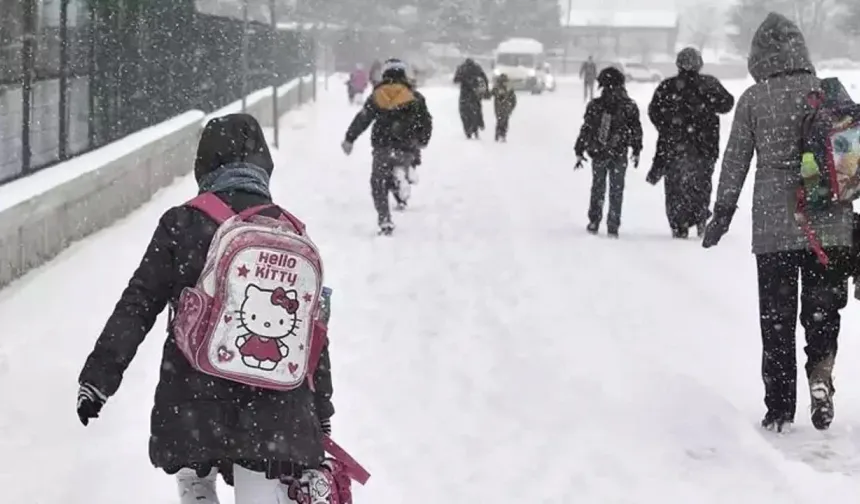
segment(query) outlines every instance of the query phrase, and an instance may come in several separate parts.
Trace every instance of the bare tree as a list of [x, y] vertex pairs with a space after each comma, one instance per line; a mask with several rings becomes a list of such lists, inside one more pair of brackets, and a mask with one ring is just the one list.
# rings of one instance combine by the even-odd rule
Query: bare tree
[[786, 14], [796, 22], [802, 31], [808, 43], [813, 51], [820, 51], [822, 42], [824, 41], [826, 32], [829, 28], [834, 27], [835, 15], [839, 10], [836, 0], [786, 0]]
[[723, 32], [724, 24], [717, 21], [723, 17], [723, 11], [716, 2], [707, 2], [688, 8], [682, 19], [682, 29], [685, 34], [684, 38], [693, 46], [702, 51], [715, 45]]

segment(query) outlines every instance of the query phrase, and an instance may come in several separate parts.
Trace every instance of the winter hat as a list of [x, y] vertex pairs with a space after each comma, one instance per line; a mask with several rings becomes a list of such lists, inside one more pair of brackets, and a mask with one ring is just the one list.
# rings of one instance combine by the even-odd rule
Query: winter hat
[[390, 58], [383, 63], [381, 73], [383, 79], [395, 81], [404, 81], [408, 80], [407, 76], [408, 66], [404, 61], [396, 58]]
[[693, 72], [698, 72], [702, 69], [704, 62], [701, 53], [696, 49], [692, 47], [687, 47], [679, 52], [676, 59], [676, 65], [679, 70]]
[[260, 125], [254, 117], [248, 114], [232, 114], [212, 119], [206, 124], [200, 138], [194, 168], [195, 177], [198, 183], [207, 175], [222, 166], [232, 163], [244, 162], [258, 166], [270, 175], [275, 167]]
[[625, 86], [626, 79], [623, 73], [618, 69], [614, 67], [607, 67], [600, 71], [597, 78], [598, 87], [606, 89], [609, 88], [619, 88]]

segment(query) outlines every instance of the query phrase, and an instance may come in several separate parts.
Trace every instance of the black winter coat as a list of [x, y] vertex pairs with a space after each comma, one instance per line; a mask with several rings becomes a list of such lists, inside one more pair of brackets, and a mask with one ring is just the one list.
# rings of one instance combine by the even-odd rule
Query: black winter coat
[[389, 149], [413, 151], [427, 146], [432, 136], [432, 118], [422, 94], [414, 90], [409, 83], [386, 80], [377, 85], [349, 126], [344, 139], [352, 144], [373, 123], [371, 135], [371, 143], [374, 150]]
[[659, 85], [654, 94], [648, 110], [649, 117], [659, 134], [655, 163], [671, 163], [677, 160], [680, 155], [684, 155], [692, 151], [711, 161], [715, 161], [719, 158], [720, 138], [720, 121], [718, 115], [730, 112], [734, 106], [734, 98], [714, 76], [682, 71], [679, 75], [665, 80]]
[[496, 117], [508, 117], [511, 115], [517, 104], [517, 99], [515, 91], [509, 88], [496, 85], [493, 89], [491, 93], [493, 97], [494, 109]]
[[[326, 347], [314, 378], [316, 394], [306, 386], [289, 392], [278, 392], [247, 386], [195, 372], [178, 348], [172, 333], [168, 329], [151, 418], [150, 459], [153, 464], [171, 474], [186, 466], [205, 473], [213, 466], [229, 469], [232, 462], [275, 476], [318, 465], [323, 459], [321, 421], [333, 415], [330, 361]], [[182, 288], [194, 285], [202, 271], [217, 224], [198, 210], [180, 206], [169, 209], [161, 218], [141, 262], [123, 293], [86, 362], [79, 378], [81, 383], [90, 383], [110, 397], [118, 391], [124, 373], [142, 342], [166, 306], [174, 308]], [[256, 121], [246, 115], [234, 115], [219, 124], [209, 123], [202, 136], [195, 169], [198, 180], [214, 168], [231, 161], [253, 162], [271, 172], [272, 162]], [[271, 202], [267, 198], [256, 194], [235, 191], [217, 194], [236, 211]], [[267, 212], [277, 217], [277, 211]]]
[[630, 148], [636, 156], [642, 151], [642, 130], [638, 105], [629, 97], [624, 89], [604, 89], [600, 97], [596, 98], [589, 103], [585, 111], [584, 121], [575, 145], [575, 152], [578, 157], [586, 153], [593, 159], [600, 159], [626, 157]]
[[456, 69], [453, 82], [460, 85], [460, 94], [459, 96], [462, 107], [463, 102], [475, 102], [479, 103], [486, 96], [489, 91], [489, 81], [485, 72], [477, 63], [470, 59], [468, 59]]

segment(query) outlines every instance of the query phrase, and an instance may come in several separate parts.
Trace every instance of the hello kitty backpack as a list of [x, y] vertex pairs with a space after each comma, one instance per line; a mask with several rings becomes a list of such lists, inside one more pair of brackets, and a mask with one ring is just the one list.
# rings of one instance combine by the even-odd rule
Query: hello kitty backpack
[[[256, 206], [237, 214], [215, 194], [203, 193], [186, 204], [203, 212], [219, 224], [209, 249], [203, 271], [196, 285], [182, 290], [172, 322], [176, 343], [196, 371], [251, 386], [283, 391], [293, 390], [307, 381], [313, 390], [312, 378], [326, 340], [326, 324], [319, 318], [323, 271], [322, 262], [317, 248], [306, 234], [303, 224], [293, 216], [274, 205]], [[277, 207], [282, 217], [277, 219], [260, 215], [261, 211]]]

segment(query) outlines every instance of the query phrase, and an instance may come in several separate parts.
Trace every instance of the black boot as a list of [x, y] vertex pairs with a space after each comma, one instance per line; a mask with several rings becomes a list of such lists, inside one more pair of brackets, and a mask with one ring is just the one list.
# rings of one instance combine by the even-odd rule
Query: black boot
[[763, 419], [761, 423], [762, 427], [767, 430], [779, 433], [782, 433], [790, 430], [794, 420], [788, 415], [781, 413], [768, 412]]
[[393, 233], [395, 227], [391, 220], [387, 220], [380, 223], [379, 225], [380, 229], [378, 235], [389, 236]]
[[592, 234], [597, 234], [599, 227], [599, 223], [597, 222], [590, 222], [587, 226], [587, 231]]
[[689, 232], [688, 228], [672, 228], [672, 237], [676, 239], [687, 239], [688, 237]]

